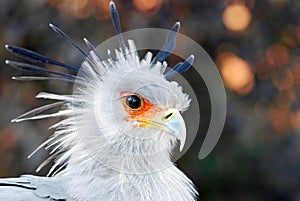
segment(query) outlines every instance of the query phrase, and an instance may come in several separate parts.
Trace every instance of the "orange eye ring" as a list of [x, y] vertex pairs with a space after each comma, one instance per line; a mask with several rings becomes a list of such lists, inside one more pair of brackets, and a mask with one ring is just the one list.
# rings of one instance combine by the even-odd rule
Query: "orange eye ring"
[[151, 108], [153, 107], [153, 104], [148, 100], [136, 93], [126, 92], [121, 92], [121, 97], [123, 100], [123, 104], [128, 114], [134, 116], [142, 114], [146, 112]]

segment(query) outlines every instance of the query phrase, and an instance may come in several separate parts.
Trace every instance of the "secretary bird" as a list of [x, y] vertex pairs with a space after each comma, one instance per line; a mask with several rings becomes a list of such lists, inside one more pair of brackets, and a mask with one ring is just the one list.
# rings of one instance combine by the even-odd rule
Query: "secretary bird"
[[[104, 59], [87, 39], [84, 39], [90, 50], [87, 54], [67, 35], [53, 24], [49, 25], [56, 33], [68, 41], [86, 58], [80, 68], [59, 62], [35, 52], [16, 46], [6, 45], [5, 49], [28, 62], [21, 62], [6, 60], [6, 64], [23, 71], [46, 74], [50, 76], [22, 76], [13, 78], [21, 81], [44, 80], [53, 80], [74, 83], [74, 91], [72, 95], [64, 95], [42, 92], [38, 94], [37, 98], [49, 99], [55, 102], [34, 109], [16, 118], [12, 122], [58, 117], [63, 119], [51, 127], [55, 130], [52, 136], [37, 148], [33, 153], [44, 147], [50, 151], [50, 157], [38, 167], [38, 171], [51, 161], [55, 161], [47, 177], [24, 175], [18, 178], [8, 178], [0, 179], [0, 200], [27, 201], [57, 200], [74, 201], [98, 200], [109, 201], [160, 201], [164, 200], [173, 201], [191, 201], [197, 199], [197, 192], [191, 180], [175, 166], [171, 159], [172, 152], [176, 144], [180, 142], [180, 151], [184, 147], [186, 136], [186, 129], [184, 120], [181, 113], [188, 109], [190, 101], [189, 97], [178, 83], [168, 79], [189, 69], [193, 62], [194, 56], [189, 56], [185, 61], [178, 63], [172, 70], [165, 72], [168, 64], [165, 60], [174, 48], [177, 34], [180, 26], [178, 22], [173, 26], [165, 43], [156, 56], [152, 58], [152, 53], [148, 52], [144, 58], [140, 59], [133, 40], [128, 40], [127, 46], [122, 36], [121, 31], [119, 17], [115, 4], [111, 1], [110, 6], [111, 18], [119, 39], [120, 49], [115, 50], [115, 55], [108, 51], [109, 58]], [[77, 72], [76, 76], [71, 74], [50, 70], [39, 65], [46, 64], [65, 68]], [[59, 107], [59, 111], [51, 114], [43, 114], [46, 110]]]

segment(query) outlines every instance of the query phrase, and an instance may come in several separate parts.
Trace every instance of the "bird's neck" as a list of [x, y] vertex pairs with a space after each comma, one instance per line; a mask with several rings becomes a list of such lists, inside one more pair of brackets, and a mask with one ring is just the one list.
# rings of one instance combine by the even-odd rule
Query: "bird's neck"
[[[156, 152], [152, 152], [152, 154], [137, 154], [118, 152], [114, 149], [100, 150], [102, 155], [98, 157], [90, 154], [80, 143], [75, 143], [72, 152], [66, 168], [55, 176], [66, 181], [67, 189], [70, 196], [79, 201], [84, 200], [119, 200], [125, 201], [142, 200], [149, 201], [174, 200], [191, 201], [196, 200], [196, 191], [191, 181], [178, 169], [174, 165], [170, 159], [170, 153], [168, 149]], [[82, 197], [83, 194], [88, 197]]]
[[[64, 174], [60, 175], [67, 180], [70, 191], [69, 193], [74, 199], [79, 201], [84, 200], [116, 200], [121, 201], [145, 200], [149, 201], [174, 200], [191, 201], [196, 200], [197, 193], [191, 181], [178, 169], [173, 164], [167, 167], [154, 172], [143, 173], [137, 174], [111, 170], [96, 164], [90, 164], [89, 171], [87, 171], [87, 167], [73, 166], [67, 167]], [[86, 168], [86, 171], [79, 173], [82, 168]], [[89, 197], [82, 198], [82, 194]], [[75, 176], [71, 175], [75, 172]]]
[[74, 139], [74, 144], [70, 154], [65, 154], [70, 155], [67, 168], [76, 167], [80, 167], [80, 173], [85, 172], [103, 171], [103, 170], [127, 173], [130, 174], [142, 174], [150, 172], [155, 172], [168, 167], [172, 165], [171, 154], [176, 141], [170, 140], [170, 136], [166, 135], [153, 135], [156, 137], [144, 140], [136, 139], [132, 137], [127, 137], [125, 134], [115, 135], [120, 137], [111, 138], [103, 137], [105, 135], [99, 135], [100, 137], [96, 138], [97, 142], [93, 141], [89, 144], [85, 145], [82, 141], [78, 140], [80, 138]]
[[[85, 174], [85, 173], [97, 175], [102, 174], [102, 172], [118, 173], [122, 172], [128, 174], [146, 174], [150, 172], [156, 172], [174, 165], [170, 158], [170, 154], [169, 150], [164, 150], [153, 152], [145, 151], [143, 155], [139, 152], [119, 152], [114, 149], [111, 151], [107, 150], [102, 152], [101, 156], [94, 156], [89, 153], [84, 149], [80, 150], [73, 153], [69, 160], [69, 164], [65, 169], [71, 169], [80, 170], [78, 174]], [[83, 155], [87, 156], [83, 161]], [[73, 172], [77, 174], [76, 171]]]

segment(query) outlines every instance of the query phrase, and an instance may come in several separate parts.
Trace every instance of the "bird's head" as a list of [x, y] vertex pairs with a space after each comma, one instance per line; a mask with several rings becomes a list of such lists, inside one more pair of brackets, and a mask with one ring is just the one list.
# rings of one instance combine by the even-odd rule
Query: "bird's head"
[[[180, 151], [183, 149], [186, 137], [186, 129], [184, 120], [181, 114], [188, 108], [190, 101], [188, 95], [183, 92], [182, 88], [177, 82], [167, 80], [164, 74], [167, 64], [166, 62], [153, 64], [151, 61], [152, 54], [148, 52], [145, 58], [140, 60], [133, 48], [127, 56], [120, 54], [114, 61], [110, 59], [103, 64], [99, 66], [103, 73], [96, 82], [94, 80], [88, 83], [84, 90], [80, 87], [80, 94], [90, 98], [79, 98], [82, 100], [89, 100], [88, 106], [90, 112], [84, 112], [90, 116], [85, 118], [87, 125], [92, 125], [91, 120], [94, 121], [94, 128], [97, 132], [86, 133], [86, 129], [82, 129], [83, 133], [83, 142], [94, 142], [89, 144], [95, 145], [95, 141], [100, 142], [92, 151], [96, 155], [102, 155], [106, 152], [111, 158], [112, 155], [133, 156], [133, 157], [142, 156], [149, 158], [149, 155], [164, 157], [169, 160], [172, 151], [177, 142], [180, 143]], [[128, 44], [134, 45], [132, 40]], [[89, 66], [86, 62], [83, 66]], [[90, 133], [98, 133], [95, 135]]]
[[99, 104], [97, 98], [95, 104], [99, 105], [105, 105], [109, 107], [105, 108], [99, 108], [100, 114], [109, 114], [105, 122], [113, 122], [110, 126], [116, 127], [122, 133], [130, 137], [142, 140], [153, 139], [160, 140], [164, 139], [173, 140], [179, 139], [181, 144], [181, 149], [184, 147], [186, 130], [184, 121], [180, 113], [187, 109], [189, 105], [189, 100], [187, 95], [183, 93], [182, 89], [177, 82], [167, 80], [161, 72], [161, 68], [167, 64], [159, 64], [153, 67], [150, 62], [143, 61], [139, 63], [121, 62], [116, 62], [116, 68], [113, 68], [105, 74], [102, 83], [103, 87], [101, 91], [105, 88], [105, 92], [99, 98]]

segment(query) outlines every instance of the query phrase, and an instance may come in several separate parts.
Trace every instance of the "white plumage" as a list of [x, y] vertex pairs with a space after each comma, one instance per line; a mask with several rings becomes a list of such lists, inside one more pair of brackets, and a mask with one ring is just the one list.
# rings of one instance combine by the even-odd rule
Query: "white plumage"
[[[5, 179], [0, 179], [0, 200], [74, 200], [83, 201], [87, 200], [132, 201], [136, 200], [149, 201], [160, 201], [164, 200], [189, 201], [196, 200], [197, 193], [192, 183], [171, 161], [172, 152], [177, 142], [180, 143], [180, 150], [184, 146], [186, 130], [185, 125], [180, 113], [188, 109], [190, 100], [177, 83], [169, 81], [165, 78], [175, 73], [176, 69], [165, 74], [167, 64], [164, 60], [169, 53], [170, 47], [161, 52], [161, 58], [156, 57], [152, 60], [152, 55], [149, 51], [143, 60], [139, 58], [133, 40], [128, 40], [128, 49], [120, 36], [121, 49], [115, 51], [117, 57], [111, 56], [106, 60], [102, 60], [90, 43], [86, 41], [91, 50], [88, 57], [83, 63], [76, 78], [69, 75], [61, 75], [61, 79], [75, 83], [73, 95], [61, 95], [42, 92], [36, 97], [54, 100], [58, 102], [30, 111], [12, 121], [18, 122], [26, 120], [54, 117], [63, 117], [62, 121], [52, 126], [55, 130], [54, 134], [37, 149], [46, 146], [51, 152], [51, 157], [41, 164], [38, 170], [54, 158], [55, 162], [49, 173], [50, 177], [23, 176], [19, 178]], [[7, 49], [16, 54], [36, 60], [39, 55], [24, 49], [7, 45]], [[11, 66], [25, 70], [37, 67], [23, 63], [7, 61]], [[119, 35], [118, 17], [115, 5], [111, 2], [112, 18]], [[41, 114], [44, 110], [58, 106], [62, 108], [55, 114]], [[184, 62], [177, 66], [178, 74], [186, 69], [192, 64]], [[46, 79], [41, 77], [16, 78], [27, 80]], [[61, 35], [65, 34], [52, 24], [51, 27]], [[174, 37], [171, 33], [167, 41], [174, 43]], [[43, 63], [49, 62], [49, 58], [39, 58]], [[178, 22], [173, 28], [178, 31], [179, 26]]]

